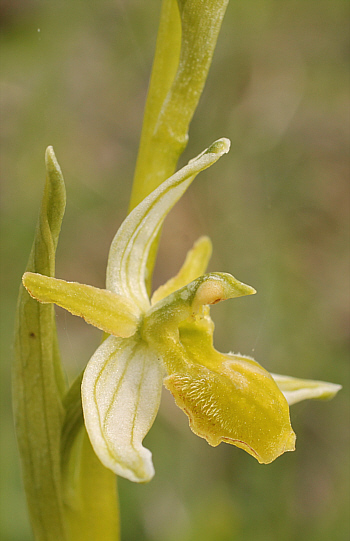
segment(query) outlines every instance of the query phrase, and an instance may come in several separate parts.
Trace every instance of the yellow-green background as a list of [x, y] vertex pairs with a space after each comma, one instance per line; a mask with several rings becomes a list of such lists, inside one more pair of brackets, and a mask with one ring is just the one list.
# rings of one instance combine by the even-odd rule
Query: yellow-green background
[[[169, 217], [163, 235], [155, 278], [156, 285], [177, 271], [187, 249], [200, 234], [210, 234], [215, 248], [210, 270], [227, 271], [259, 290], [255, 297], [236, 299], [213, 308], [217, 349], [252, 355], [270, 371], [342, 383], [345, 389], [331, 403], [303, 403], [292, 407], [292, 422], [297, 435], [297, 450], [264, 467], [242, 451], [224, 444], [214, 449], [190, 432], [186, 418], [165, 392], [161, 410], [145, 444], [152, 450], [156, 472], [153, 482], [142, 486], [119, 480], [123, 541], [344, 541], [349, 534], [349, 377], [348, 214], [349, 210], [348, 125], [349, 120], [347, 55], [349, 5], [344, 0], [234, 0], [228, 7], [206, 88], [190, 130], [190, 142], [181, 163], [194, 156], [219, 136], [231, 138], [232, 152], [199, 178]], [[52, 143], [66, 179], [68, 202], [57, 257], [57, 277], [103, 286], [109, 244], [127, 209], [158, 22], [160, 2], [129, 0], [50, 0], [2, 0], [1, 7], [2, 120], [1, 129], [2, 214], [1, 453], [1, 540], [31, 541], [21, 481], [11, 413], [10, 378], [14, 312], [18, 287], [30, 249], [44, 181], [44, 150]], [[62, 352], [70, 377], [77, 373], [100, 342], [100, 332], [62, 311], [56, 311]]]

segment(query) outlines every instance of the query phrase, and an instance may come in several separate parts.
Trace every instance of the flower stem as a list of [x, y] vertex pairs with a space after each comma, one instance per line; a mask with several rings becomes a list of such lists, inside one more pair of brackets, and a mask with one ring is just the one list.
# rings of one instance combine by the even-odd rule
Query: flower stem
[[[212, 59], [222, 21], [229, 0], [163, 0], [157, 43], [149, 90], [145, 109], [143, 126], [130, 203], [130, 211], [165, 180], [174, 173], [178, 159], [186, 146], [188, 138], [188, 129], [203, 89]], [[151, 249], [148, 262], [148, 289], [151, 289], [151, 278], [159, 240], [159, 235]]]

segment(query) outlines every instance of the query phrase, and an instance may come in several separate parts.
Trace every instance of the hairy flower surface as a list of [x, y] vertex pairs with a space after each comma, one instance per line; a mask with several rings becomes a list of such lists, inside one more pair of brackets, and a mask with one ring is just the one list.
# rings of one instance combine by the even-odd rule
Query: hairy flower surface
[[82, 399], [85, 425], [94, 449], [103, 464], [119, 475], [137, 482], [148, 482], [154, 475], [151, 452], [142, 446], [142, 442], [152, 425], [159, 407], [162, 384], [172, 393], [178, 406], [186, 413], [192, 430], [214, 447], [223, 441], [244, 449], [261, 463], [269, 463], [286, 451], [295, 450], [295, 435], [290, 425], [289, 404], [308, 398], [331, 398], [341, 386], [327, 383], [303, 380], [270, 374], [253, 359], [239, 355], [218, 353], [213, 346], [214, 325], [209, 315], [209, 305], [231, 298], [252, 294], [256, 291], [225, 272], [204, 274], [211, 254], [211, 243], [207, 237], [201, 237], [190, 251], [179, 273], [156, 291], [150, 300], [146, 287], [148, 257], [153, 243], [167, 214], [189, 186], [197, 174], [214, 163], [229, 150], [230, 143], [226, 138], [217, 141], [143, 200], [127, 217], [116, 234], [110, 249], [105, 290], [33, 273], [24, 273], [23, 282], [29, 293], [42, 303], [55, 303], [104, 331], [110, 335], [95, 352], [85, 369], [82, 386]]

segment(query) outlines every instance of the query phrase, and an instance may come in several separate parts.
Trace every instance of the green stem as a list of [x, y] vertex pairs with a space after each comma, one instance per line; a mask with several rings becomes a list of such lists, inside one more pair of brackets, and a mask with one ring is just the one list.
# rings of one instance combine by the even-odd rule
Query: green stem
[[[129, 209], [131, 210], [166, 179], [174, 173], [178, 159], [186, 146], [188, 138], [188, 129], [205, 84], [223, 17], [229, 0], [163, 0], [156, 50], [145, 111], [142, 132]], [[148, 273], [151, 278], [159, 239], [159, 236], [151, 249], [148, 265]]]
[[187, 143], [189, 126], [205, 84], [223, 17], [229, 0], [167, 0], [163, 0], [157, 43], [149, 90], [145, 109], [144, 120], [130, 204], [130, 210], [134, 207], [167, 178], [173, 174], [178, 160]]
[[115, 474], [103, 466], [93, 449], [85, 429], [83, 427], [75, 443], [77, 450], [77, 460], [73, 459], [74, 473], [70, 479], [70, 483], [74, 491], [66, 501], [66, 513], [71, 541], [94, 541], [98, 540], [109, 541], [120, 541], [120, 522], [117, 492], [117, 478]]
[[84, 426], [80, 389], [83, 374], [80, 374], [71, 387], [64, 401], [66, 413], [62, 429], [61, 449], [65, 512], [68, 524], [69, 538], [73, 541], [93, 541], [100, 539], [107, 541], [118, 541], [120, 537], [120, 522], [117, 489], [117, 479], [113, 472], [104, 467], [94, 452]]
[[170, 157], [168, 153], [172, 150], [161, 142], [157, 144], [159, 128], [156, 126], [164, 104], [174, 79], [178, 67], [181, 44], [181, 22], [178, 7], [176, 0], [163, 0], [155, 54], [150, 82], [145, 109], [139, 149], [132, 189], [129, 212], [167, 178], [172, 174], [177, 161], [173, 165], [174, 156], [169, 165]]

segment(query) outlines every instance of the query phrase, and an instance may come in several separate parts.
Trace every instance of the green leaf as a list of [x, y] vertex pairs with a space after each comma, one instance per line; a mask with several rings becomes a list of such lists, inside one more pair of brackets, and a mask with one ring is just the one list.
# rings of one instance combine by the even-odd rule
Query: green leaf
[[70, 539], [74, 541], [118, 541], [120, 537], [120, 527], [119, 506], [117, 492], [117, 477], [109, 470], [103, 466], [93, 450], [85, 428], [81, 429], [79, 436], [75, 438], [73, 454], [71, 458], [71, 477], [72, 489], [71, 493], [66, 493], [65, 503]]
[[99, 538], [105, 541], [118, 541], [120, 537], [120, 528], [119, 507], [117, 491], [117, 479], [113, 472], [104, 467], [93, 450], [84, 425], [81, 398], [81, 390], [82, 374], [80, 374], [70, 388], [64, 400], [65, 416], [62, 429], [61, 446], [61, 462], [63, 479], [65, 510], [68, 525], [69, 537], [72, 541], [94, 541]]
[[[16, 321], [15, 357], [13, 371], [13, 397], [17, 434], [22, 464], [23, 475], [31, 521], [36, 541], [93, 541], [101, 535], [104, 541], [116, 541], [120, 538], [118, 505], [115, 475], [104, 467], [97, 458], [87, 437], [83, 422], [80, 391], [81, 377], [77, 379], [68, 392], [58, 353], [53, 304], [39, 304], [21, 285]], [[48, 295], [47, 285], [60, 283], [53, 278], [56, 248], [65, 206], [65, 191], [63, 178], [52, 148], [48, 148], [46, 155], [47, 176], [42, 205], [34, 242], [27, 268], [27, 275], [30, 284], [34, 276], [35, 287], [39, 285], [46, 302], [51, 301], [44, 295]], [[84, 290], [88, 298], [91, 290]], [[111, 293], [106, 291], [109, 303]], [[34, 273], [39, 271], [43, 276]], [[125, 306], [131, 303], [127, 300]]]
[[[65, 526], [60, 469], [60, 432], [64, 411], [62, 399], [66, 387], [58, 354], [54, 312], [53, 305], [41, 305], [31, 297], [21, 284], [19, 296], [16, 321], [15, 354], [13, 369], [13, 401], [17, 436], [22, 465], [24, 484], [26, 492], [32, 526], [36, 540], [67, 540]], [[55, 251], [65, 207], [65, 189], [62, 174], [54, 154], [53, 150], [50, 146], [46, 152], [46, 167], [47, 175], [41, 210], [34, 241], [26, 271], [43, 273], [49, 276], [54, 276]]]

